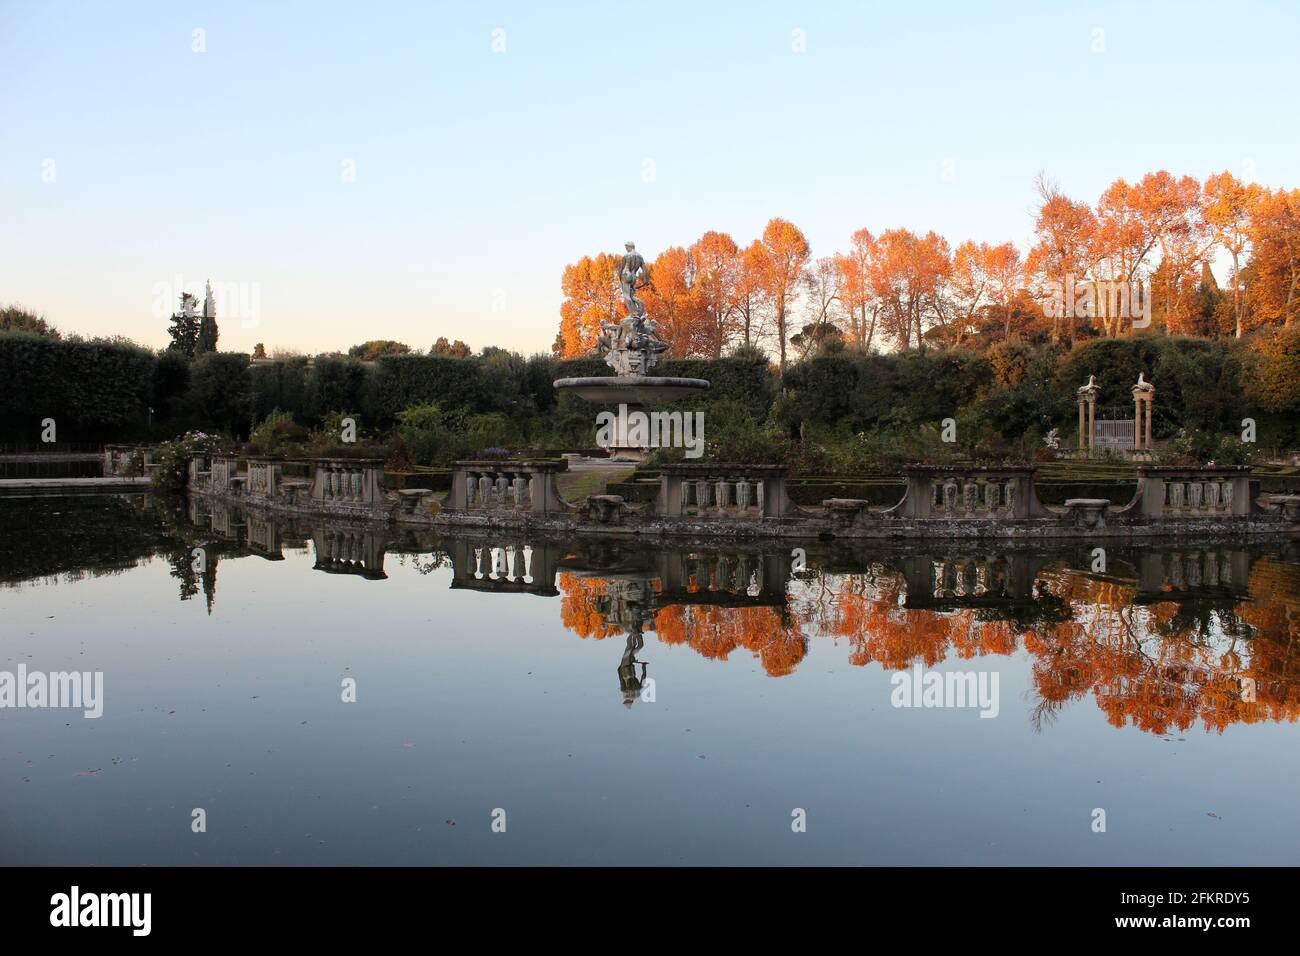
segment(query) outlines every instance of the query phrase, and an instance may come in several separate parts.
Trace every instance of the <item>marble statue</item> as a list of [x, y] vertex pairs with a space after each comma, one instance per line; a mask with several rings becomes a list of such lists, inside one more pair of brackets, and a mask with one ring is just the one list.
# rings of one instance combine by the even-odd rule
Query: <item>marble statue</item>
[[670, 346], [658, 336], [656, 322], [646, 316], [644, 304], [636, 294], [638, 290], [651, 284], [648, 269], [642, 256], [636, 251], [634, 242], [625, 243], [625, 253], [618, 262], [617, 272], [622, 299], [629, 314], [618, 322], [602, 321], [597, 346], [605, 361], [617, 374], [623, 376], [645, 375], [656, 365], [658, 356]]

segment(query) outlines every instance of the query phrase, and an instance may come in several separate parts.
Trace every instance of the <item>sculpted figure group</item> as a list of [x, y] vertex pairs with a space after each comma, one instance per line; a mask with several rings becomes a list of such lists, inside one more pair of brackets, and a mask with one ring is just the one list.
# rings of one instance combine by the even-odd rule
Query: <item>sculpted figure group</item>
[[646, 375], [656, 363], [658, 355], [668, 348], [668, 343], [658, 337], [656, 322], [646, 316], [644, 304], [636, 294], [638, 290], [651, 284], [648, 270], [643, 257], [636, 251], [634, 242], [625, 243], [625, 253], [619, 262], [617, 270], [622, 299], [629, 314], [618, 322], [602, 321], [597, 346], [605, 361], [619, 375]]

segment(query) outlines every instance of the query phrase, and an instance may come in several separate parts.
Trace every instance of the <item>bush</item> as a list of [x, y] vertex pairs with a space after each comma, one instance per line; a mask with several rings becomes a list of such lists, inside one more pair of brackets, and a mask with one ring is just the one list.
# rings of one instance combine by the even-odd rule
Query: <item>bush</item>
[[151, 479], [152, 485], [159, 490], [173, 493], [183, 491], [186, 487], [190, 460], [196, 455], [210, 456], [221, 452], [226, 444], [223, 439], [201, 432], [190, 432], [178, 438], [160, 443], [153, 459], [157, 465]]
[[250, 431], [249, 441], [244, 450], [246, 454], [261, 455], [286, 455], [296, 457], [302, 456], [308, 435], [307, 430], [294, 422], [293, 415], [276, 409]]

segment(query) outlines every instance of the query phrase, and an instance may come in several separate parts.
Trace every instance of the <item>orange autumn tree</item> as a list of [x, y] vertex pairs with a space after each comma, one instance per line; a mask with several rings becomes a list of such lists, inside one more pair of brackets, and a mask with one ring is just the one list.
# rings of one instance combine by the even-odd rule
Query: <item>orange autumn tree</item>
[[656, 322], [659, 336], [669, 344], [667, 356], [681, 358], [700, 354], [702, 342], [707, 336], [706, 302], [697, 282], [698, 270], [692, 253], [682, 246], [671, 246], [661, 252], [650, 266], [650, 285], [639, 293], [645, 305], [647, 315]]
[[882, 233], [877, 242], [872, 271], [873, 292], [880, 302], [882, 330], [901, 350], [910, 348], [915, 334], [916, 347], [923, 351], [926, 344], [926, 329], [938, 326], [947, 329], [946, 294], [951, 275], [951, 257], [948, 242], [932, 231], [921, 237], [907, 229], [892, 229]]
[[1241, 338], [1245, 330], [1244, 299], [1241, 294], [1241, 278], [1242, 260], [1249, 243], [1251, 222], [1262, 191], [1258, 185], [1243, 183], [1226, 170], [1207, 178], [1203, 186], [1202, 206], [1204, 218], [1214, 240], [1231, 258], [1231, 271], [1229, 275], [1231, 288], [1235, 337]]
[[[785, 368], [791, 345], [806, 356], [838, 332], [855, 349], [987, 348], [1018, 339], [1076, 342], [1080, 337], [1133, 335], [1135, 314], [1118, 309], [1136, 286], [1142, 298], [1128, 304], [1150, 308], [1154, 334], [1242, 337], [1264, 327], [1293, 325], [1300, 316], [1300, 190], [1267, 189], [1222, 171], [1204, 181], [1159, 170], [1108, 184], [1093, 204], [1072, 198], [1040, 173], [1031, 244], [1024, 254], [1012, 243], [973, 238], [955, 243], [932, 231], [858, 229], [844, 250], [814, 261], [806, 235], [788, 219], [771, 218], [759, 238], [743, 246], [726, 233], [709, 229], [691, 245], [668, 245], [650, 265], [652, 284], [642, 293], [674, 356], [722, 357], [731, 346], [764, 344]], [[614, 270], [619, 256], [600, 253], [566, 266], [561, 280], [564, 297], [554, 353], [565, 358], [591, 353], [602, 321], [623, 315]]]
[[561, 317], [560, 330], [555, 349], [561, 358], [572, 358], [587, 355], [595, 349], [601, 321], [616, 321], [622, 308], [616, 272], [619, 257], [600, 253], [595, 256], [585, 256], [573, 264], [565, 267], [561, 280], [561, 287], [565, 297], [560, 308]]
[[1032, 278], [1036, 294], [1045, 311], [1052, 316], [1051, 338], [1055, 342], [1064, 337], [1073, 344], [1076, 332], [1076, 316], [1073, 310], [1055, 308], [1056, 298], [1067, 282], [1082, 279], [1090, 273], [1098, 223], [1089, 204], [1072, 200], [1065, 196], [1054, 183], [1040, 176], [1036, 184], [1040, 200], [1034, 223], [1035, 244], [1031, 247], [1026, 264], [1026, 271]]
[[806, 237], [793, 223], [778, 217], [769, 221], [763, 231], [757, 256], [758, 277], [760, 286], [768, 304], [773, 323], [772, 334], [777, 339], [780, 369], [784, 370], [787, 364], [788, 325], [794, 303], [800, 289], [806, 283], [810, 249]]
[[764, 317], [766, 302], [762, 277], [765, 254], [762, 243], [756, 239], [741, 252], [735, 290], [735, 308], [742, 344], [747, 347], [755, 345], [765, 334]]
[[1253, 250], [1249, 271], [1250, 275], [1247, 297], [1255, 325], [1272, 324], [1290, 326], [1300, 318], [1300, 189], [1292, 190], [1277, 189], [1263, 191], [1252, 209], [1249, 237]]
[[871, 232], [863, 227], [852, 234], [849, 253], [835, 255], [834, 260], [840, 273], [839, 294], [847, 319], [847, 333], [850, 343], [860, 350], [870, 351], [874, 337], [881, 304], [871, 284], [871, 273], [876, 253], [876, 242]]
[[715, 231], [708, 231], [688, 249], [696, 271], [696, 287], [699, 297], [699, 314], [694, 341], [698, 354], [711, 358], [720, 358], [725, 348], [733, 342], [740, 328], [741, 314], [739, 302], [743, 281], [743, 255], [730, 235]]

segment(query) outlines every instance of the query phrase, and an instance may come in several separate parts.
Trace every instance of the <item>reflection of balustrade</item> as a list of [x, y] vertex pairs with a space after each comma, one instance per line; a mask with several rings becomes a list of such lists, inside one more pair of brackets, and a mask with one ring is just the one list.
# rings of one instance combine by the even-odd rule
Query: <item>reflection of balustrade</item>
[[190, 460], [188, 467], [188, 486], [200, 490], [211, 490], [211, 474], [207, 456], [199, 455], [193, 455]]
[[1246, 467], [1195, 467], [1143, 466], [1138, 469], [1140, 510], [1146, 517], [1208, 517], [1251, 514], [1250, 469]]
[[787, 581], [790, 575], [790, 555], [785, 550], [773, 553], [725, 552], [658, 552], [655, 556], [656, 573], [661, 583], [661, 591], [657, 603], [744, 605], [754, 604], [769, 605], [784, 604]]
[[654, 504], [655, 513], [669, 517], [724, 518], [779, 518], [792, 515], [795, 511], [786, 494], [786, 467], [721, 464], [674, 464], [662, 466], [660, 492]]
[[527, 461], [458, 461], [452, 463], [451, 489], [443, 510], [448, 511], [559, 513], [570, 510], [568, 505], [559, 497], [555, 475], [567, 469], [567, 462], [560, 460], [531, 460]]
[[452, 588], [514, 593], [531, 593], [545, 596], [558, 594], [556, 578], [560, 554], [558, 547], [548, 544], [526, 545], [521, 542], [497, 542], [460, 539], [446, 543], [453, 570]]
[[1038, 501], [1034, 488], [1035, 468], [948, 467], [912, 466], [907, 469], [907, 490], [902, 503], [885, 513], [890, 516], [926, 519], [977, 519], [1042, 517], [1047, 514]]
[[383, 569], [385, 553], [383, 538], [373, 531], [341, 528], [319, 528], [312, 531], [313, 544], [316, 558], [314, 569], [331, 573], [359, 575], [368, 579], [382, 579], [387, 577]]
[[249, 513], [248, 517], [247, 536], [248, 547], [259, 554], [272, 560], [284, 560], [278, 523], [273, 519]]
[[1199, 548], [1157, 553], [1144, 553], [1138, 560], [1138, 603], [1150, 603], [1166, 600], [1223, 597], [1241, 597], [1247, 595], [1251, 560], [1249, 552], [1240, 549]]
[[339, 507], [371, 509], [383, 504], [383, 461], [379, 459], [354, 459], [322, 458], [313, 460], [313, 477], [310, 496], [316, 503]]
[[899, 561], [906, 583], [906, 606], [910, 608], [971, 607], [992, 607], [1031, 603], [1034, 599], [1033, 584], [1043, 559], [1025, 554], [992, 554], [947, 555], [935, 558], [917, 555], [906, 556]]
[[210, 527], [214, 533], [228, 540], [238, 540], [240, 536], [240, 529], [244, 527], [243, 515], [225, 503], [219, 500], [213, 500], [210, 516]]

